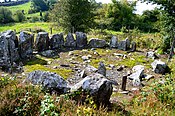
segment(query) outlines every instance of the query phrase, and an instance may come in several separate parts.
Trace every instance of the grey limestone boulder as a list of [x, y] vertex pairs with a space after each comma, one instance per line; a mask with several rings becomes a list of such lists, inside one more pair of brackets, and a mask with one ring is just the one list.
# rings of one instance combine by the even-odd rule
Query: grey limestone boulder
[[55, 34], [51, 36], [50, 41], [50, 43], [49, 41], [51, 49], [55, 49], [60, 48], [64, 45], [64, 40], [63, 33], [59, 33], [61, 34]]
[[141, 81], [144, 76], [144, 66], [140, 65], [137, 65], [133, 67], [132, 70], [133, 73], [128, 77], [129, 79], [133, 80], [133, 86], [140, 86], [141, 85]]
[[68, 33], [67, 37], [66, 38], [64, 46], [67, 47], [75, 48], [76, 46], [76, 42], [73, 35], [71, 34], [73, 33]]
[[5, 32], [3, 32], [1, 36], [3, 36], [3, 38], [7, 39], [8, 43], [8, 47], [9, 53], [8, 52], [9, 58], [11, 63], [16, 61], [19, 60], [20, 56], [19, 58], [18, 47], [18, 39], [15, 32], [10, 30], [9, 30]]
[[33, 84], [34, 85], [40, 85], [46, 90], [48, 90], [52, 92], [53, 91], [57, 92], [61, 94], [63, 93], [67, 93], [69, 89], [68, 86], [67, 82], [60, 76], [55, 73], [43, 71], [36, 70], [38, 71], [34, 71], [28, 74], [27, 78], [23, 81], [25, 82], [29, 82]]
[[168, 67], [165, 62], [159, 61], [161, 60], [155, 60], [151, 65], [153, 69], [154, 72], [160, 74], [166, 74], [164, 73], [168, 72]]
[[107, 79], [102, 75], [98, 73], [94, 73], [86, 77], [81, 81], [73, 86], [72, 85], [71, 91], [80, 91], [82, 90], [83, 92], [87, 92], [89, 96], [90, 95], [93, 99], [93, 100], [98, 106], [103, 105], [107, 105], [109, 102], [109, 100], [111, 96], [113, 90], [112, 83], [111, 81]]
[[93, 48], [104, 48], [106, 45], [106, 41], [104, 40], [99, 39], [95, 38], [92, 38], [89, 42], [89, 46]]
[[40, 52], [46, 50], [50, 49], [49, 48], [49, 36], [47, 32], [39, 32], [36, 38], [35, 46], [38, 51]]
[[20, 31], [19, 40], [19, 53], [22, 59], [23, 57], [23, 59], [26, 58], [30, 58], [28, 57], [32, 56], [33, 52], [33, 47], [34, 39], [34, 35], [27, 32], [22, 31], [21, 33]]
[[114, 35], [111, 39], [110, 43], [110, 47], [113, 48], [117, 48], [118, 46], [118, 38], [115, 36]]
[[0, 66], [3, 67], [10, 67], [10, 61], [9, 52], [8, 45], [8, 41], [4, 36], [0, 36]]
[[87, 39], [87, 35], [85, 33], [81, 32], [76, 32], [76, 44], [78, 48], [83, 48], [87, 47], [87, 41], [88, 43]]

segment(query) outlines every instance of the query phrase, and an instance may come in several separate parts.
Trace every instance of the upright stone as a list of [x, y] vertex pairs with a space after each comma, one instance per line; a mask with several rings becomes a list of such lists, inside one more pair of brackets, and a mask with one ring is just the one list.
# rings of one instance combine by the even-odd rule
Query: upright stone
[[106, 46], [106, 42], [107, 41], [103, 40], [96, 38], [92, 38], [89, 42], [89, 46], [93, 48], [104, 48]]
[[16, 61], [19, 60], [18, 45], [18, 40], [16, 35], [14, 31], [9, 30], [5, 32], [1, 35], [3, 36], [7, 39], [8, 43], [9, 55], [10, 61], [11, 63]]
[[76, 44], [78, 48], [85, 48], [87, 45], [87, 37], [85, 33], [81, 32], [76, 32]]
[[55, 49], [60, 48], [64, 45], [64, 40], [63, 33], [59, 33], [61, 34], [56, 34], [52, 35], [50, 41], [50, 45], [51, 49]]
[[0, 67], [9, 67], [10, 65], [9, 52], [8, 45], [8, 41], [5, 37], [0, 35]]
[[127, 45], [126, 41], [120, 41], [118, 45], [118, 49], [122, 50], [127, 51]]
[[110, 47], [113, 48], [117, 48], [118, 46], [118, 38], [115, 36], [114, 35], [111, 39], [110, 43]]
[[98, 73], [106, 77], [106, 68], [103, 62], [100, 62], [99, 65], [97, 73]]
[[128, 51], [130, 48], [130, 41], [127, 37], [125, 40], [126, 42], [126, 47]]
[[131, 50], [132, 52], [136, 51], [136, 42], [132, 42], [131, 46]]
[[71, 34], [73, 33], [68, 33], [67, 38], [66, 36], [65, 47], [70, 47], [75, 48], [76, 46], [76, 42], [73, 35]]
[[46, 50], [50, 49], [49, 48], [49, 37], [47, 32], [39, 32], [36, 38], [35, 46], [38, 51], [40, 52]]
[[33, 52], [33, 47], [34, 39], [34, 35], [27, 32], [22, 31], [21, 33], [20, 31], [19, 40], [19, 53], [22, 59], [23, 57], [23, 59], [26, 58], [30, 58], [28, 57], [32, 56]]

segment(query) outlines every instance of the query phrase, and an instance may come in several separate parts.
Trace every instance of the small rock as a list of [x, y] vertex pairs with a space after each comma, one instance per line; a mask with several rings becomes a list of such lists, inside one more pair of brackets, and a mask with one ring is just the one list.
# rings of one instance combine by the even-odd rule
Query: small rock
[[103, 62], [100, 62], [99, 65], [97, 73], [101, 74], [106, 77], [106, 68]]
[[64, 67], [70, 67], [70, 65], [66, 64], [62, 64], [59, 66]]
[[146, 53], [146, 57], [149, 58], [155, 59], [158, 58], [158, 57], [155, 52], [151, 51], [150, 51]]
[[89, 60], [89, 57], [87, 56], [82, 56], [82, 60], [84, 61]]
[[151, 80], [149, 79], [154, 78], [154, 76], [152, 75], [146, 75], [145, 78], [147, 80]]
[[115, 65], [111, 64], [109, 64], [109, 67], [112, 69], [116, 68], [115, 67]]
[[57, 66], [53, 66], [53, 69], [57, 69], [58, 67]]
[[55, 51], [53, 50], [47, 50], [40, 53], [40, 54], [45, 57], [51, 57], [55, 56]]

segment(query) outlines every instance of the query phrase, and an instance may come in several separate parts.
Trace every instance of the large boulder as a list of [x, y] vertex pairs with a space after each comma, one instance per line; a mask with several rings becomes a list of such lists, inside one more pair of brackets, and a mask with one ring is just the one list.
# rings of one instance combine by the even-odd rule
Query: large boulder
[[83, 71], [81, 73], [81, 78], [83, 78], [92, 74], [92, 73], [96, 73], [98, 70], [98, 69], [90, 65], [87, 65]]
[[160, 74], [166, 74], [164, 73], [168, 72], [168, 67], [165, 62], [159, 61], [161, 60], [155, 60], [151, 65], [153, 69], [154, 72]]
[[110, 43], [110, 47], [113, 48], [117, 48], [118, 46], [118, 38], [115, 36], [114, 35], [111, 39]]
[[0, 67], [10, 67], [10, 61], [9, 52], [8, 45], [8, 41], [4, 36], [0, 36]]
[[145, 76], [144, 73], [144, 66], [140, 65], [137, 65], [133, 67], [132, 70], [133, 73], [128, 77], [129, 79], [133, 80], [133, 86], [140, 86], [141, 85], [141, 81], [144, 76]]
[[76, 84], [72, 87], [71, 86], [71, 91], [82, 91], [89, 95], [93, 98], [93, 100], [98, 106], [103, 105], [107, 105], [109, 104], [109, 100], [111, 96], [113, 90], [112, 83], [111, 81], [107, 79], [102, 75], [98, 73], [94, 73], [84, 78], [83, 80]]
[[50, 45], [51, 49], [55, 49], [60, 48], [64, 45], [64, 40], [63, 33], [59, 33], [61, 34], [55, 34], [51, 36], [50, 41]]
[[106, 46], [106, 42], [107, 41], [103, 40], [96, 38], [92, 38], [89, 42], [89, 46], [93, 48], [104, 48]]
[[46, 50], [50, 49], [49, 48], [49, 36], [47, 32], [39, 32], [36, 38], [35, 46], [38, 51], [40, 52]]
[[119, 42], [118, 47], [118, 49], [126, 51], [130, 49], [130, 41], [127, 37], [125, 40]]
[[73, 33], [68, 33], [67, 38], [66, 36], [65, 47], [70, 47], [75, 48], [76, 46], [76, 42], [73, 35], [71, 34]]
[[55, 73], [43, 71], [41, 71], [37, 70], [39, 71], [34, 71], [28, 74], [27, 78], [23, 81], [25, 82], [29, 82], [35, 85], [41, 85], [45, 90], [49, 90], [50, 92], [54, 92], [52, 91], [59, 93], [59, 94], [66, 93], [67, 93], [69, 89], [68, 86], [67, 82], [60, 76]]
[[88, 43], [87, 39], [87, 35], [85, 33], [81, 32], [76, 32], [76, 44], [78, 48], [83, 48], [87, 47], [87, 41]]
[[19, 40], [19, 53], [22, 59], [23, 57], [23, 59], [26, 58], [30, 58], [31, 55], [32, 57], [33, 51], [33, 47], [34, 39], [34, 35], [27, 32], [22, 31], [21, 33], [20, 31]]
[[2, 35], [6, 40], [7, 38], [8, 44], [9, 55], [10, 61], [11, 63], [16, 61], [19, 60], [20, 56], [19, 58], [18, 47], [18, 39], [15, 32], [10, 30], [7, 31], [3, 33], [2, 33], [1, 37]]
[[120, 41], [118, 44], [118, 49], [122, 50], [127, 51], [127, 45], [126, 41]]

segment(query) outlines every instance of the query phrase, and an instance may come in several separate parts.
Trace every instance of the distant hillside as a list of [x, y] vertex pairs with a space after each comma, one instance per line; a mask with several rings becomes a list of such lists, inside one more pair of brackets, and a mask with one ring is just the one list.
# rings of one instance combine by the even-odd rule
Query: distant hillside
[[19, 0], [21, 1], [17, 1], [5, 2], [0, 2], [0, 6], [13, 6], [23, 4], [29, 2], [31, 0]]

